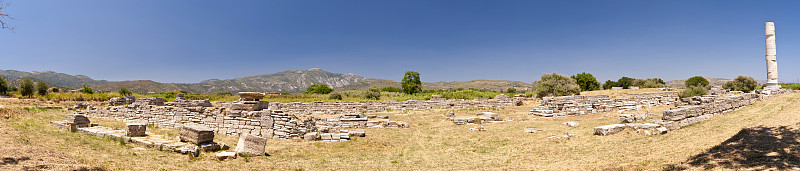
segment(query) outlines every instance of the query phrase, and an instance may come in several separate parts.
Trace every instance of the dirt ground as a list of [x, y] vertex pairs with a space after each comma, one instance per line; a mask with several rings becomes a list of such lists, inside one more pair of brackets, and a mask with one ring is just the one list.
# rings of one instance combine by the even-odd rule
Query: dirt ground
[[[404, 129], [367, 129], [367, 136], [350, 141], [329, 143], [319, 142], [269, 140], [267, 146], [268, 155], [217, 162], [213, 153], [204, 153], [198, 158], [144, 148], [131, 144], [122, 144], [116, 141], [67, 132], [50, 127], [47, 123], [53, 120], [63, 120], [68, 112], [63, 110], [18, 110], [19, 103], [10, 103], [0, 100], [6, 114], [0, 116], [0, 127], [2, 131], [0, 153], [4, 160], [0, 170], [40, 169], [45, 170], [84, 169], [137, 170], [342, 170], [634, 170], [774, 169], [783, 170], [798, 168], [800, 144], [800, 106], [800, 92], [775, 97], [685, 128], [662, 135], [646, 136], [627, 130], [611, 136], [592, 136], [592, 127], [618, 123], [615, 112], [556, 118], [540, 118], [528, 115], [527, 111], [535, 107], [535, 102], [523, 106], [492, 109], [455, 109], [456, 115], [465, 116], [485, 111], [498, 113], [506, 122], [475, 125], [456, 125], [444, 118], [448, 110], [398, 111], [379, 113], [392, 119], [409, 123], [412, 127]], [[89, 118], [102, 125], [120, 127], [124, 123], [114, 120]], [[216, 141], [234, 145], [237, 137], [217, 135]], [[177, 135], [177, 130], [148, 128], [152, 132], [167, 135]], [[558, 140], [548, 137], [568, 134], [576, 135], [568, 140]], [[538, 128], [546, 131], [535, 133], [524, 133], [524, 128]], [[568, 121], [578, 121], [580, 126], [568, 127], [561, 124]], [[649, 109], [653, 113], [661, 113], [668, 105]], [[487, 131], [474, 132], [468, 129], [482, 125]]]

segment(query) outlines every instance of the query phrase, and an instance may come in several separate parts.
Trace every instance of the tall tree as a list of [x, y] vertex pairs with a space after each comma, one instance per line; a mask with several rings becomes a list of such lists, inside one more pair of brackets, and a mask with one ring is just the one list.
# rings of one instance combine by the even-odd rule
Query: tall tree
[[42, 96], [46, 95], [49, 87], [48, 83], [47, 83], [44, 81], [38, 81], [36, 85], [37, 87], [37, 93], [41, 96]]
[[407, 71], [404, 76], [401, 82], [402, 88], [403, 88], [403, 92], [407, 94], [413, 94], [417, 93], [422, 92], [422, 84], [419, 73], [414, 71]]
[[30, 79], [26, 78], [25, 78], [22, 83], [20, 87], [20, 94], [25, 97], [32, 97], [34, 93], [34, 87], [33, 83]]
[[580, 87], [581, 91], [586, 91], [599, 90], [600, 88], [600, 84], [592, 74], [583, 72], [579, 74], [571, 76], [570, 78], [575, 79]]
[[627, 89], [631, 86], [634, 79], [633, 78], [625, 77], [621, 77], [617, 82], [617, 86], [622, 87], [625, 89]]

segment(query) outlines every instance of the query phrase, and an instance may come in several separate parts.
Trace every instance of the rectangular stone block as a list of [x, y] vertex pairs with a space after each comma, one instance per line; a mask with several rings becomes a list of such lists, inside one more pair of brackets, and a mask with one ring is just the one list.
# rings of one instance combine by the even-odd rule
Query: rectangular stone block
[[244, 134], [239, 137], [239, 140], [236, 146], [236, 154], [240, 155], [244, 154], [252, 156], [256, 156], [265, 155], [265, 148], [267, 139], [262, 137], [257, 136], [250, 134]]
[[144, 123], [126, 123], [126, 129], [125, 127], [126, 134], [127, 136], [132, 137], [146, 136], [146, 124]]
[[67, 118], [67, 122], [72, 123], [79, 125], [84, 125], [84, 124], [88, 125], [90, 122], [90, 121], [86, 116], [79, 114], [69, 114]]
[[199, 125], [187, 125], [181, 128], [180, 137], [181, 141], [190, 142], [195, 144], [199, 144], [203, 143], [212, 142], [214, 137], [214, 134], [213, 130], [207, 127]]

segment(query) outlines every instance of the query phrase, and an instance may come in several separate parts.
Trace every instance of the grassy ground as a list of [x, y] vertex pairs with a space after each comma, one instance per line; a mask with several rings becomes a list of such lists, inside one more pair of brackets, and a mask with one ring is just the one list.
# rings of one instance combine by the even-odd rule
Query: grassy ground
[[[199, 158], [147, 149], [142, 149], [135, 145], [66, 132], [47, 126], [48, 121], [64, 119], [66, 112], [57, 110], [39, 111], [14, 115], [2, 121], [0, 128], [19, 132], [4, 136], [13, 138], [0, 139], [4, 149], [15, 149], [31, 147], [41, 148], [49, 153], [16, 153], [14, 158], [44, 155], [63, 156], [69, 167], [98, 167], [107, 169], [146, 170], [251, 170], [255, 169], [290, 170], [483, 170], [604, 170], [608, 169], [635, 170], [706, 169], [763, 169], [767, 168], [782, 169], [796, 167], [798, 162], [794, 162], [798, 142], [796, 134], [786, 134], [786, 129], [776, 129], [800, 122], [800, 94], [796, 93], [776, 97], [680, 130], [657, 136], [644, 136], [628, 130], [609, 136], [592, 136], [592, 127], [617, 123], [616, 114], [609, 113], [557, 118], [537, 118], [526, 114], [536, 103], [496, 109], [456, 109], [456, 115], [465, 116], [484, 111], [496, 112], [509, 122], [482, 124], [488, 131], [474, 132], [468, 129], [480, 125], [456, 125], [444, 119], [448, 110], [406, 111], [385, 112], [378, 115], [388, 115], [392, 120], [407, 121], [412, 127], [405, 129], [368, 129], [366, 137], [347, 142], [328, 143], [272, 140], [268, 141], [267, 153], [271, 155], [226, 161], [216, 161], [211, 154], [202, 154]], [[760, 153], [744, 153], [754, 150], [735, 148], [752, 142], [742, 142], [747, 136], [759, 133], [759, 127], [775, 128], [764, 132], [779, 132], [775, 134], [759, 134], [757, 139], [776, 140], [757, 149]], [[570, 140], [554, 140], [546, 137], [554, 135], [564, 135], [566, 131], [577, 136]], [[91, 118], [95, 122], [116, 127], [122, 127], [119, 121]], [[167, 135], [178, 135], [176, 130], [148, 128], [154, 132]], [[0, 169], [22, 165], [38, 166], [27, 161], [0, 165]], [[218, 136], [217, 141], [235, 145], [236, 137]], [[524, 128], [539, 128], [547, 131], [530, 134], [522, 132]], [[567, 121], [579, 121], [579, 127], [568, 127], [560, 124]], [[668, 107], [657, 107], [649, 110], [657, 114]]]

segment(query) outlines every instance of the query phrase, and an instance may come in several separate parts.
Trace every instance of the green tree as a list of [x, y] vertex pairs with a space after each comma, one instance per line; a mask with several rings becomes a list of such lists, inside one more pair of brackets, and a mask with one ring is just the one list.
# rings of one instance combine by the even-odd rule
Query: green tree
[[625, 77], [621, 77], [617, 82], [617, 87], [623, 87], [623, 89], [627, 89], [631, 86], [634, 79], [633, 78]]
[[723, 86], [723, 88], [728, 89], [732, 91], [737, 91], [750, 92], [754, 90], [755, 90], [758, 85], [754, 78], [747, 76], [738, 76], [738, 77], [731, 81], [726, 82]]
[[55, 87], [53, 87], [51, 91], [55, 93], [57, 93], [61, 90], [59, 88]]
[[508, 88], [506, 92], [509, 93], [516, 93], [516, 89], [512, 87], [510, 88]]
[[94, 92], [91, 87], [89, 87], [85, 85], [84, 84], [83, 89], [80, 90], [82, 93], [91, 94], [95, 93]]
[[130, 96], [134, 94], [131, 91], [124, 87], [123, 87], [117, 92], [122, 96]]
[[22, 83], [20, 87], [20, 94], [25, 97], [32, 97], [34, 94], [34, 87], [33, 83], [30, 79], [26, 78], [25, 78]]
[[415, 94], [421, 92], [422, 92], [422, 84], [419, 73], [414, 71], [407, 71], [404, 76], [401, 82], [402, 88], [404, 93], [409, 94]]
[[334, 91], [333, 89], [328, 87], [328, 86], [323, 84], [321, 85], [314, 84], [307, 88], [307, 90], [303, 93], [306, 94], [328, 94]]
[[554, 73], [542, 75], [540, 80], [534, 82], [534, 90], [537, 96], [537, 97], [556, 96], [563, 96], [579, 94], [580, 92], [580, 86], [576, 82], [576, 80], [564, 75]]
[[612, 87], [617, 87], [617, 85], [618, 87], [617, 82], [609, 80], [607, 80], [603, 85], [603, 89], [608, 90], [612, 89]]
[[36, 85], [37, 87], [37, 93], [41, 96], [43, 96], [47, 94], [49, 86], [45, 81], [38, 81]]
[[700, 76], [695, 76], [690, 78], [685, 81], [685, 85], [687, 88], [692, 87], [705, 87], [709, 85], [709, 81], [704, 78]]
[[9, 88], [7, 83], [1, 76], [0, 79], [0, 95], [7, 95], [9, 90]]
[[579, 74], [571, 76], [570, 78], [575, 79], [577, 83], [580, 87], [581, 91], [586, 91], [599, 90], [600, 88], [600, 84], [592, 74], [583, 72]]

